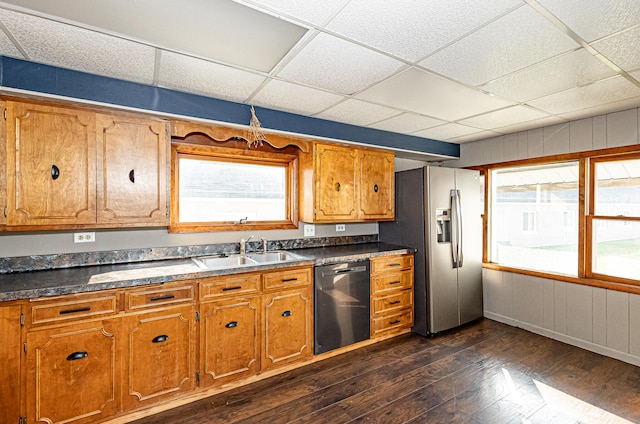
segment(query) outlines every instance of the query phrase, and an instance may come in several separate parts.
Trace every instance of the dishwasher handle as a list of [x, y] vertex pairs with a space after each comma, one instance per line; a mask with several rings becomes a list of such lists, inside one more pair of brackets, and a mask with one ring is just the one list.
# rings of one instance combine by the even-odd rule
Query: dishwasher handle
[[358, 266], [356, 267], [339, 269], [335, 270], [325, 271], [322, 272], [322, 276], [326, 276], [331, 275], [349, 273], [362, 272], [366, 272], [367, 270], [366, 266]]

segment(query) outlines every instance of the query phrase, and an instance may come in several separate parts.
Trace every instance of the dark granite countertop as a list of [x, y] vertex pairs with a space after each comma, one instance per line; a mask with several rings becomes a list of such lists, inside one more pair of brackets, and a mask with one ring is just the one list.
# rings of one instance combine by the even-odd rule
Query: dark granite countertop
[[96, 291], [116, 288], [131, 287], [175, 281], [290, 267], [304, 265], [314, 265], [362, 260], [373, 257], [409, 253], [414, 250], [407, 248], [377, 242], [359, 244], [287, 250], [303, 257], [305, 259], [274, 264], [253, 265], [211, 270], [202, 270], [190, 259], [159, 260], [126, 264], [100, 265], [14, 273], [0, 274], [0, 302], [66, 294]]

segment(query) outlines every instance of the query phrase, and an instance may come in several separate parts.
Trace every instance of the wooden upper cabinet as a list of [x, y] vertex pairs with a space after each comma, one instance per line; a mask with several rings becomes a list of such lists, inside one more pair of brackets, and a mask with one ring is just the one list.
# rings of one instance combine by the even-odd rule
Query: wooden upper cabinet
[[367, 219], [375, 219], [382, 220], [394, 218], [394, 209], [395, 205], [394, 192], [395, 183], [394, 166], [394, 154], [389, 152], [363, 151], [360, 157], [359, 179], [360, 193], [360, 208], [359, 213], [362, 218]]
[[315, 211], [316, 221], [352, 220], [357, 218], [357, 202], [356, 191], [357, 187], [356, 172], [358, 158], [355, 150], [339, 146], [327, 145], [316, 145], [315, 156], [315, 171], [316, 186]]
[[96, 172], [95, 115], [91, 112], [67, 108], [9, 101], [7, 105], [6, 145], [7, 157], [7, 225], [33, 225], [90, 224], [96, 222], [96, 197], [95, 184]]
[[315, 143], [313, 155], [304, 156], [301, 161], [300, 185], [301, 189], [300, 199], [301, 203], [300, 208], [301, 222], [350, 222], [392, 220], [394, 216], [394, 156], [392, 152], [368, 149], [357, 149], [345, 146]]
[[167, 224], [167, 191], [168, 123], [146, 119], [140, 119], [99, 114], [96, 118], [97, 130], [97, 175], [98, 223], [148, 223]]

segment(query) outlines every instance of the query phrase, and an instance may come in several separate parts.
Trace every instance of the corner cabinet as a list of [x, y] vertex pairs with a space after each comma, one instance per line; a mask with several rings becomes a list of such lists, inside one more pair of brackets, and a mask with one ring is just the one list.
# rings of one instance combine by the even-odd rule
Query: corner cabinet
[[313, 153], [301, 160], [301, 185], [300, 206], [301, 222], [355, 222], [392, 220], [394, 216], [394, 156], [392, 152], [368, 149], [356, 149], [340, 145], [315, 143]]
[[6, 225], [19, 229], [58, 229], [84, 227], [168, 225], [168, 164], [169, 134], [167, 122], [146, 118], [100, 114], [88, 109], [7, 100], [6, 105]]

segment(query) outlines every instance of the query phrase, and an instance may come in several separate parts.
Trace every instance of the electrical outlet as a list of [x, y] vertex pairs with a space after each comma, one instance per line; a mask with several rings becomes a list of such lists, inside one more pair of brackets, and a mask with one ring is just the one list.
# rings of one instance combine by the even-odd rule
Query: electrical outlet
[[338, 232], [344, 232], [346, 229], [345, 224], [336, 224], [336, 228], [335, 231]]
[[315, 225], [313, 224], [304, 224], [303, 229], [304, 227], [304, 236], [306, 237], [315, 235]]
[[95, 232], [88, 232], [84, 233], [74, 233], [74, 243], [78, 243], [95, 242]]

